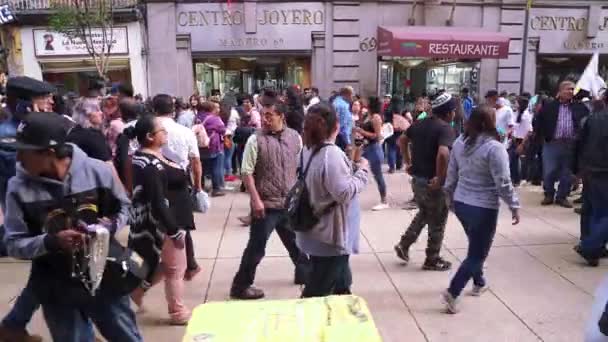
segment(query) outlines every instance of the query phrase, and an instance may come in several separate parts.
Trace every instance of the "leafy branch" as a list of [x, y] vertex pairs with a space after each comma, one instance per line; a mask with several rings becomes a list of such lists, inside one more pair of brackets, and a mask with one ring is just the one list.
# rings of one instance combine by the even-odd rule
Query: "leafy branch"
[[64, 0], [55, 4], [54, 9], [54, 13], [50, 16], [49, 24], [52, 30], [64, 35], [75, 44], [84, 44], [88, 53], [92, 58], [99, 76], [105, 79], [107, 75], [111, 52], [114, 42], [114, 0]]

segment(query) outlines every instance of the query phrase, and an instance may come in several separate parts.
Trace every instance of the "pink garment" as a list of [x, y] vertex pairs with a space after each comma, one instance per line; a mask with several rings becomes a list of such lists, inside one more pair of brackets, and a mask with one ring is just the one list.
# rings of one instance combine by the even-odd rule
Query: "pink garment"
[[123, 131], [125, 127], [125, 124], [121, 118], [112, 119], [106, 132], [106, 139], [109, 146], [111, 148], [112, 156], [115, 156], [116, 146], [116, 141], [118, 137]]
[[184, 277], [186, 270], [186, 259], [185, 248], [180, 249], [176, 248], [173, 242], [170, 238], [166, 237], [164, 241], [161, 256], [161, 264], [157, 273], [152, 281], [152, 285], [159, 283], [164, 277], [165, 283], [165, 295], [168, 307], [168, 312], [173, 323], [183, 323], [188, 321], [191, 316], [191, 312], [184, 303]]
[[250, 111], [249, 116], [250, 114], [250, 126], [256, 128], [261, 128], [261, 116], [259, 111], [254, 108]]

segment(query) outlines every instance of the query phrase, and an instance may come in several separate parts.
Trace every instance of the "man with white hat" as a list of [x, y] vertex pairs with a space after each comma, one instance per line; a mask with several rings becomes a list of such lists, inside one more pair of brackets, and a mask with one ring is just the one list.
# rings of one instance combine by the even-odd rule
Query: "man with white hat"
[[439, 257], [448, 215], [448, 209], [442, 187], [446, 177], [449, 158], [449, 152], [454, 139], [454, 132], [450, 124], [455, 114], [456, 102], [449, 93], [443, 93], [435, 98], [432, 102], [432, 115], [410, 127], [405, 133], [404, 139], [406, 146], [410, 141], [412, 145], [412, 157], [407, 149], [404, 154], [405, 161], [408, 166], [407, 172], [412, 176], [412, 184], [414, 192], [414, 198], [419, 210], [398, 244], [394, 247], [398, 257], [407, 263], [409, 259], [409, 247], [415, 243], [424, 227], [428, 224], [428, 233], [429, 237], [423, 269], [427, 270], [444, 271], [451, 269], [451, 263]]

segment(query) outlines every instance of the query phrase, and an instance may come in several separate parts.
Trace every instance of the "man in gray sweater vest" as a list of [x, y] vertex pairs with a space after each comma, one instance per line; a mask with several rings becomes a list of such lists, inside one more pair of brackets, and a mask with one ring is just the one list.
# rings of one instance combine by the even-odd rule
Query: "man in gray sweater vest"
[[262, 121], [263, 129], [250, 137], [245, 147], [241, 171], [243, 175], [243, 179], [251, 198], [252, 221], [249, 240], [243, 254], [238, 272], [234, 278], [230, 294], [232, 298], [241, 299], [258, 299], [264, 297], [264, 291], [253, 286], [256, 269], [265, 254], [266, 243], [275, 227], [296, 268], [295, 284], [304, 284], [309, 264], [307, 257], [301, 254], [295, 242], [295, 233], [288, 228], [286, 212], [284, 205], [286, 196], [296, 182], [299, 154], [302, 148], [301, 138], [295, 130], [286, 127], [285, 120], [286, 105], [280, 103], [275, 96], [264, 96], [263, 100]]

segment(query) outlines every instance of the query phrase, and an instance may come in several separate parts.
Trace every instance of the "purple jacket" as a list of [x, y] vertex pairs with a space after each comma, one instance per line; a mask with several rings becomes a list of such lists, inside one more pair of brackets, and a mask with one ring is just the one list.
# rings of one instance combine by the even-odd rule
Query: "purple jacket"
[[219, 116], [214, 115], [210, 113], [199, 112], [196, 118], [196, 122], [203, 124], [204, 127], [210, 140], [209, 145], [209, 153], [214, 154], [219, 153], [224, 151], [223, 140], [226, 129], [225, 125]]

